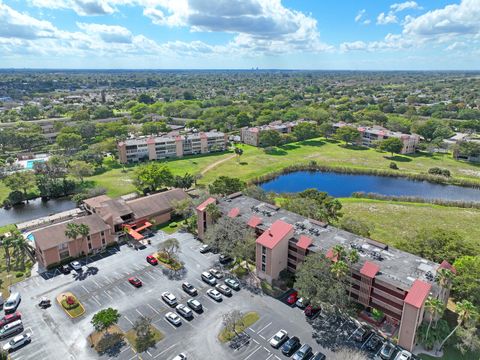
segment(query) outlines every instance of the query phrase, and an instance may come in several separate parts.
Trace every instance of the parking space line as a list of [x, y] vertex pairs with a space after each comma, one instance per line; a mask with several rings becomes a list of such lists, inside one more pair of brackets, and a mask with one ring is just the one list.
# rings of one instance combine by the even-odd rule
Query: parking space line
[[172, 349], [179, 344], [178, 343], [171, 345], [171, 346], [164, 350], [160, 353], [152, 357], [154, 358], [154, 359], [162, 355], [166, 352]]
[[147, 306], [158, 315], [161, 313], [159, 312], [151, 305], [147, 303]]
[[126, 316], [122, 316], [133, 326], [134, 325], [132, 321], [125, 315]]
[[247, 360], [251, 357], [259, 350], [263, 347], [259, 346], [251, 353], [245, 358], [243, 359], [246, 360]]
[[256, 332], [259, 334], [264, 330], [269, 327], [272, 323], [271, 321], [270, 323], [269, 323], [261, 329]]
[[148, 272], [143, 273], [152, 279], [155, 280], [157, 279], [149, 272]]
[[353, 333], [347, 338], [347, 341], [351, 340], [349, 339], [362, 327], [358, 326], [360, 327], [357, 327]]
[[275, 354], [271, 354], [265, 359], [268, 360]]
[[100, 301], [97, 299], [96, 300], [96, 296], [95, 295], [91, 297], [100, 307], [102, 305]]
[[164, 321], [168, 323], [170, 326], [176, 330], [179, 328], [176, 327], [172, 324], [166, 319], [164, 317]]
[[81, 287], [88, 293], [90, 293], [90, 292], [86, 287], [82, 285]]
[[125, 348], [120, 351], [120, 353], [122, 353], [132, 348], [130, 346], [126, 346]]
[[107, 290], [103, 292], [111, 299], [112, 301], [113, 299], [113, 297], [109, 294]]
[[271, 353], [271, 351], [265, 347], [262, 348], [269, 353]]
[[100, 289], [102, 287], [98, 282], [93, 279], [92, 280]]
[[372, 336], [374, 336], [374, 334], [376, 333], [372, 332], [369, 337], [365, 340], [360, 349], [364, 349], [363, 348], [368, 341], [369, 341]]
[[140, 316], [145, 317], [137, 308], [135, 310]]

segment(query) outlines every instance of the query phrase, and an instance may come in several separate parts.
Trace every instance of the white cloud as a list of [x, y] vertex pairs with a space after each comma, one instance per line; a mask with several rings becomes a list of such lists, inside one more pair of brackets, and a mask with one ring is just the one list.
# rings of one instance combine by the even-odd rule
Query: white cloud
[[366, 13], [366, 9], [363, 9], [359, 11], [356, 16], [354, 20], [356, 21], [354, 22], [359, 22], [365, 14]]
[[77, 22], [77, 26], [88, 34], [92, 35], [97, 36], [102, 40], [108, 43], [123, 43], [127, 44], [132, 42], [133, 36], [131, 32], [126, 28], [121, 26], [87, 23], [83, 23]]
[[382, 25], [397, 23], [398, 21], [397, 17], [392, 13], [394, 12], [390, 12], [386, 14], [383, 12], [379, 14], [377, 18], [377, 24]]
[[400, 3], [396, 3], [391, 5], [390, 7], [393, 12], [400, 12], [409, 9], [420, 9], [421, 7], [414, 1], [405, 1], [407, 2]]
[[115, 7], [111, 5], [116, 1], [102, 0], [28, 0], [32, 5], [38, 7], [52, 9], [71, 9], [75, 11], [78, 15], [82, 16], [86, 16], [103, 15], [110, 14], [116, 11]]

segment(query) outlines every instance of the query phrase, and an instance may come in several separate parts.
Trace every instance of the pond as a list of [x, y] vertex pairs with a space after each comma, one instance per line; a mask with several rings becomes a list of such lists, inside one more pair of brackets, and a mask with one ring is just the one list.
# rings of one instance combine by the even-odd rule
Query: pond
[[350, 197], [353, 192], [377, 193], [382, 195], [399, 196], [406, 196], [417, 197], [427, 199], [440, 199], [452, 201], [459, 201], [480, 202], [480, 189], [469, 188], [451, 185], [438, 184], [425, 181], [418, 181], [400, 177], [391, 177], [368, 175], [347, 174], [331, 172], [319, 172], [299, 171], [283, 175], [259, 185], [265, 190], [279, 193], [286, 192], [300, 192], [309, 188], [314, 188], [326, 192], [335, 197]]
[[35, 219], [41, 217], [68, 210], [74, 209], [77, 205], [74, 202], [68, 199], [53, 199], [45, 202], [41, 200], [41, 197], [33, 200], [30, 200], [28, 204], [23, 204], [15, 206], [9, 209], [0, 208], [0, 226], [16, 223], [19, 223]]

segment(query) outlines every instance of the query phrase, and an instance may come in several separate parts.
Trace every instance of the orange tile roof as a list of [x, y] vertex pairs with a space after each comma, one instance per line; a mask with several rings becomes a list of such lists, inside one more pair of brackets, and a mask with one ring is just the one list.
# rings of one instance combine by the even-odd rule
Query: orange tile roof
[[270, 228], [257, 238], [256, 242], [261, 245], [267, 248], [271, 249], [275, 248], [277, 244], [287, 236], [289, 232], [293, 231], [293, 226], [287, 223], [280, 220], [277, 220], [272, 224]]
[[233, 208], [228, 212], [228, 216], [231, 218], [234, 218], [238, 216], [240, 212], [239, 208]]
[[253, 228], [255, 228], [260, 224], [262, 223], [262, 219], [261, 218], [254, 215], [252, 215], [249, 220], [248, 219], [247, 225]]
[[378, 272], [379, 272], [380, 268], [377, 264], [374, 263], [366, 260], [363, 266], [360, 271], [361, 274], [372, 279], [375, 277]]
[[406, 297], [404, 302], [417, 308], [421, 308], [423, 306], [424, 302], [428, 296], [431, 289], [431, 285], [424, 281], [418, 279], [415, 280]]
[[312, 244], [312, 239], [309, 237], [305, 235], [301, 235], [298, 242], [297, 242], [296, 246], [305, 250]]
[[455, 267], [445, 260], [443, 260], [439, 267], [439, 269], [442, 268], [450, 270], [453, 274], [456, 274], [456, 270]]
[[216, 203], [216, 199], [212, 197], [210, 197], [198, 206], [197, 207], [196, 209], [200, 211], [205, 211], [206, 207], [211, 204], [214, 203]]

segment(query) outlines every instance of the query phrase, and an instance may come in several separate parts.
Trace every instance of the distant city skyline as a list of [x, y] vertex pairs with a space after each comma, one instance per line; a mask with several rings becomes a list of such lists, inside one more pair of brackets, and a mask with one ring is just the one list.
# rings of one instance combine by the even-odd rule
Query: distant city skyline
[[480, 0], [447, 1], [443, 0], [409, 1], [359, 1], [255, 0], [0, 0], [0, 68], [85, 69], [253, 69], [344, 70], [480, 70]]

